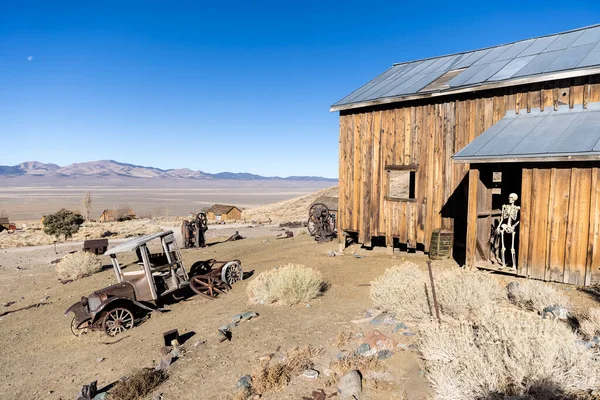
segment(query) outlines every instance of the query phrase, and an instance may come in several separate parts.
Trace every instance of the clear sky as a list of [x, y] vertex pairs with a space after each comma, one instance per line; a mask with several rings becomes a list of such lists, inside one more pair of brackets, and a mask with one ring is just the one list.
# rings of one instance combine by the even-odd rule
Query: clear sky
[[337, 178], [338, 134], [338, 114], [329, 112], [329, 106], [395, 63], [463, 51], [600, 23], [600, 1], [449, 2], [421, 1], [402, 2], [356, 1], [222, 1], [218, 2], [144, 1], [52, 1], [0, 0], [0, 166], [35, 160], [60, 164], [106, 159], [167, 169], [185, 167], [211, 172], [248, 172], [266, 175], [317, 175]]

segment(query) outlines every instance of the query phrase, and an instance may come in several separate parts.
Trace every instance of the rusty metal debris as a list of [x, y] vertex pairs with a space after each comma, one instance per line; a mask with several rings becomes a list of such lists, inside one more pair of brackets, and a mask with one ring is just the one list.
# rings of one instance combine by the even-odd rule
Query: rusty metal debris
[[108, 247], [108, 239], [98, 239], [94, 240], [85, 240], [83, 244], [83, 252], [90, 252], [97, 255], [100, 255], [105, 253]]
[[278, 235], [277, 235], [276, 239], [283, 239], [290, 238], [294, 237], [294, 235], [292, 231], [287, 231], [286, 229], [286, 231]]
[[205, 213], [199, 213], [197, 214], [191, 214], [193, 218], [192, 221], [184, 220], [181, 227], [181, 230], [184, 241], [184, 248], [189, 248], [206, 247], [205, 233], [208, 229], [207, 222], [207, 217]]
[[[65, 315], [74, 314], [71, 324], [71, 332], [78, 337], [92, 330], [100, 330], [112, 337], [120, 334], [132, 328], [152, 311], [165, 311], [160, 307], [168, 302], [184, 298], [189, 288], [206, 297], [212, 298], [229, 290], [232, 284], [244, 278], [240, 260], [222, 261], [209, 260], [195, 263], [188, 274], [183, 263], [181, 254], [172, 231], [146, 235], [120, 244], [106, 252], [111, 258], [117, 280], [116, 284], [98, 290], [74, 304], [66, 310]], [[120, 265], [117, 255], [126, 252], [135, 252], [138, 260], [126, 265]], [[158, 241], [162, 251], [158, 253], [151, 253], [148, 246], [150, 241]]]
[[330, 241], [337, 236], [335, 231], [336, 227], [335, 215], [331, 213], [328, 207], [322, 203], [315, 203], [310, 207], [309, 213], [308, 224], [307, 224], [310, 235], [315, 237], [318, 242], [323, 242]]

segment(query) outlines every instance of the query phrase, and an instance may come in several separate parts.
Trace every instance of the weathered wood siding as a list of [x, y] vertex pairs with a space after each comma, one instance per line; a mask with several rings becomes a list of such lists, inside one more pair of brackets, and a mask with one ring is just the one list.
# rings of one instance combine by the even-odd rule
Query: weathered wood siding
[[[220, 214], [221, 216], [220, 222], [221, 221], [230, 221], [241, 220], [241, 212], [238, 208], [234, 208], [227, 213]], [[207, 211], [207, 219], [210, 220], [217, 220], [216, 215], [215, 213], [211, 211]]]
[[545, 165], [526, 166], [523, 170], [521, 208], [521, 218], [518, 274], [538, 279], [580, 285], [600, 282], [600, 245], [599, 241], [600, 225], [600, 186], [598, 186], [600, 163], [572, 163], [568, 166], [562, 165], [556, 167]]
[[[537, 108], [556, 107], [561, 104], [576, 105], [600, 100], [600, 76], [578, 78], [505, 88], [451, 97], [404, 102], [383, 107], [342, 111], [340, 115], [339, 214], [339, 230], [358, 233], [359, 243], [368, 244], [374, 236], [384, 236], [389, 246], [394, 237], [412, 247], [422, 244], [427, 252], [432, 230], [441, 227], [452, 229], [455, 223], [452, 211], [457, 205], [450, 205], [449, 200], [456, 192], [469, 169], [469, 164], [455, 164], [450, 157], [503, 117], [507, 111]], [[418, 164], [416, 176], [416, 199], [410, 202], [384, 199], [388, 191], [385, 165], [409, 165]]]

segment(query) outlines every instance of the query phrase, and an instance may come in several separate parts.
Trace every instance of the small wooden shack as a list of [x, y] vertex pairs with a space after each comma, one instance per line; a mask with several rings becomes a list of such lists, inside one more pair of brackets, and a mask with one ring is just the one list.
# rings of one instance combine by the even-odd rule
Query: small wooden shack
[[113, 222], [129, 220], [135, 219], [136, 215], [132, 209], [114, 209], [112, 210], [104, 210], [99, 218], [99, 222]]
[[0, 232], [4, 230], [8, 230], [10, 229], [10, 225], [9, 218], [7, 217], [1, 216], [0, 219]]
[[241, 210], [235, 206], [231, 205], [215, 204], [207, 210], [207, 219], [215, 221], [232, 221], [241, 219]]
[[[339, 231], [356, 236], [358, 242], [367, 245], [383, 241], [389, 248], [406, 247], [428, 252], [433, 229], [444, 228], [454, 231], [453, 257], [461, 264], [545, 280], [585, 285], [600, 283], [600, 191], [598, 170], [600, 161], [600, 25], [457, 54], [397, 64], [333, 105], [330, 110], [340, 112]], [[500, 222], [501, 209], [512, 192], [520, 196], [515, 205], [520, 206], [519, 223], [516, 229], [516, 266], [499, 266], [492, 247], [494, 232]]]

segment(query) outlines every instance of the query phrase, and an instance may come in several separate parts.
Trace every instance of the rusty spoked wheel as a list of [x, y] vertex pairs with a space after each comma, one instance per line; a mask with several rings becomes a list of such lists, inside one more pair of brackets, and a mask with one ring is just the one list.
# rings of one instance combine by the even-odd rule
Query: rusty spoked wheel
[[71, 332], [77, 337], [81, 336], [90, 332], [89, 321], [86, 323], [79, 326], [78, 325], [76, 321], [76, 317], [74, 317], [71, 323]]
[[243, 279], [243, 270], [240, 262], [236, 260], [235, 261], [231, 261], [225, 264], [222, 269], [221, 274], [221, 280], [231, 286], [235, 283]]
[[321, 203], [316, 203], [311, 206], [309, 212], [309, 216], [307, 224], [308, 229], [310, 236], [315, 236], [317, 232], [317, 225], [324, 219], [328, 219], [330, 212], [328, 208], [325, 204]]
[[190, 286], [193, 291], [198, 294], [208, 298], [213, 299], [220, 294], [224, 294], [230, 289], [230, 285], [220, 279], [211, 275], [195, 275], [190, 280]]
[[129, 329], [133, 328], [134, 324], [134, 316], [132, 312], [128, 309], [119, 307], [120, 308], [115, 308], [107, 312], [107, 313], [103, 319], [102, 325], [103, 329], [107, 335], [112, 337], [117, 335]]

